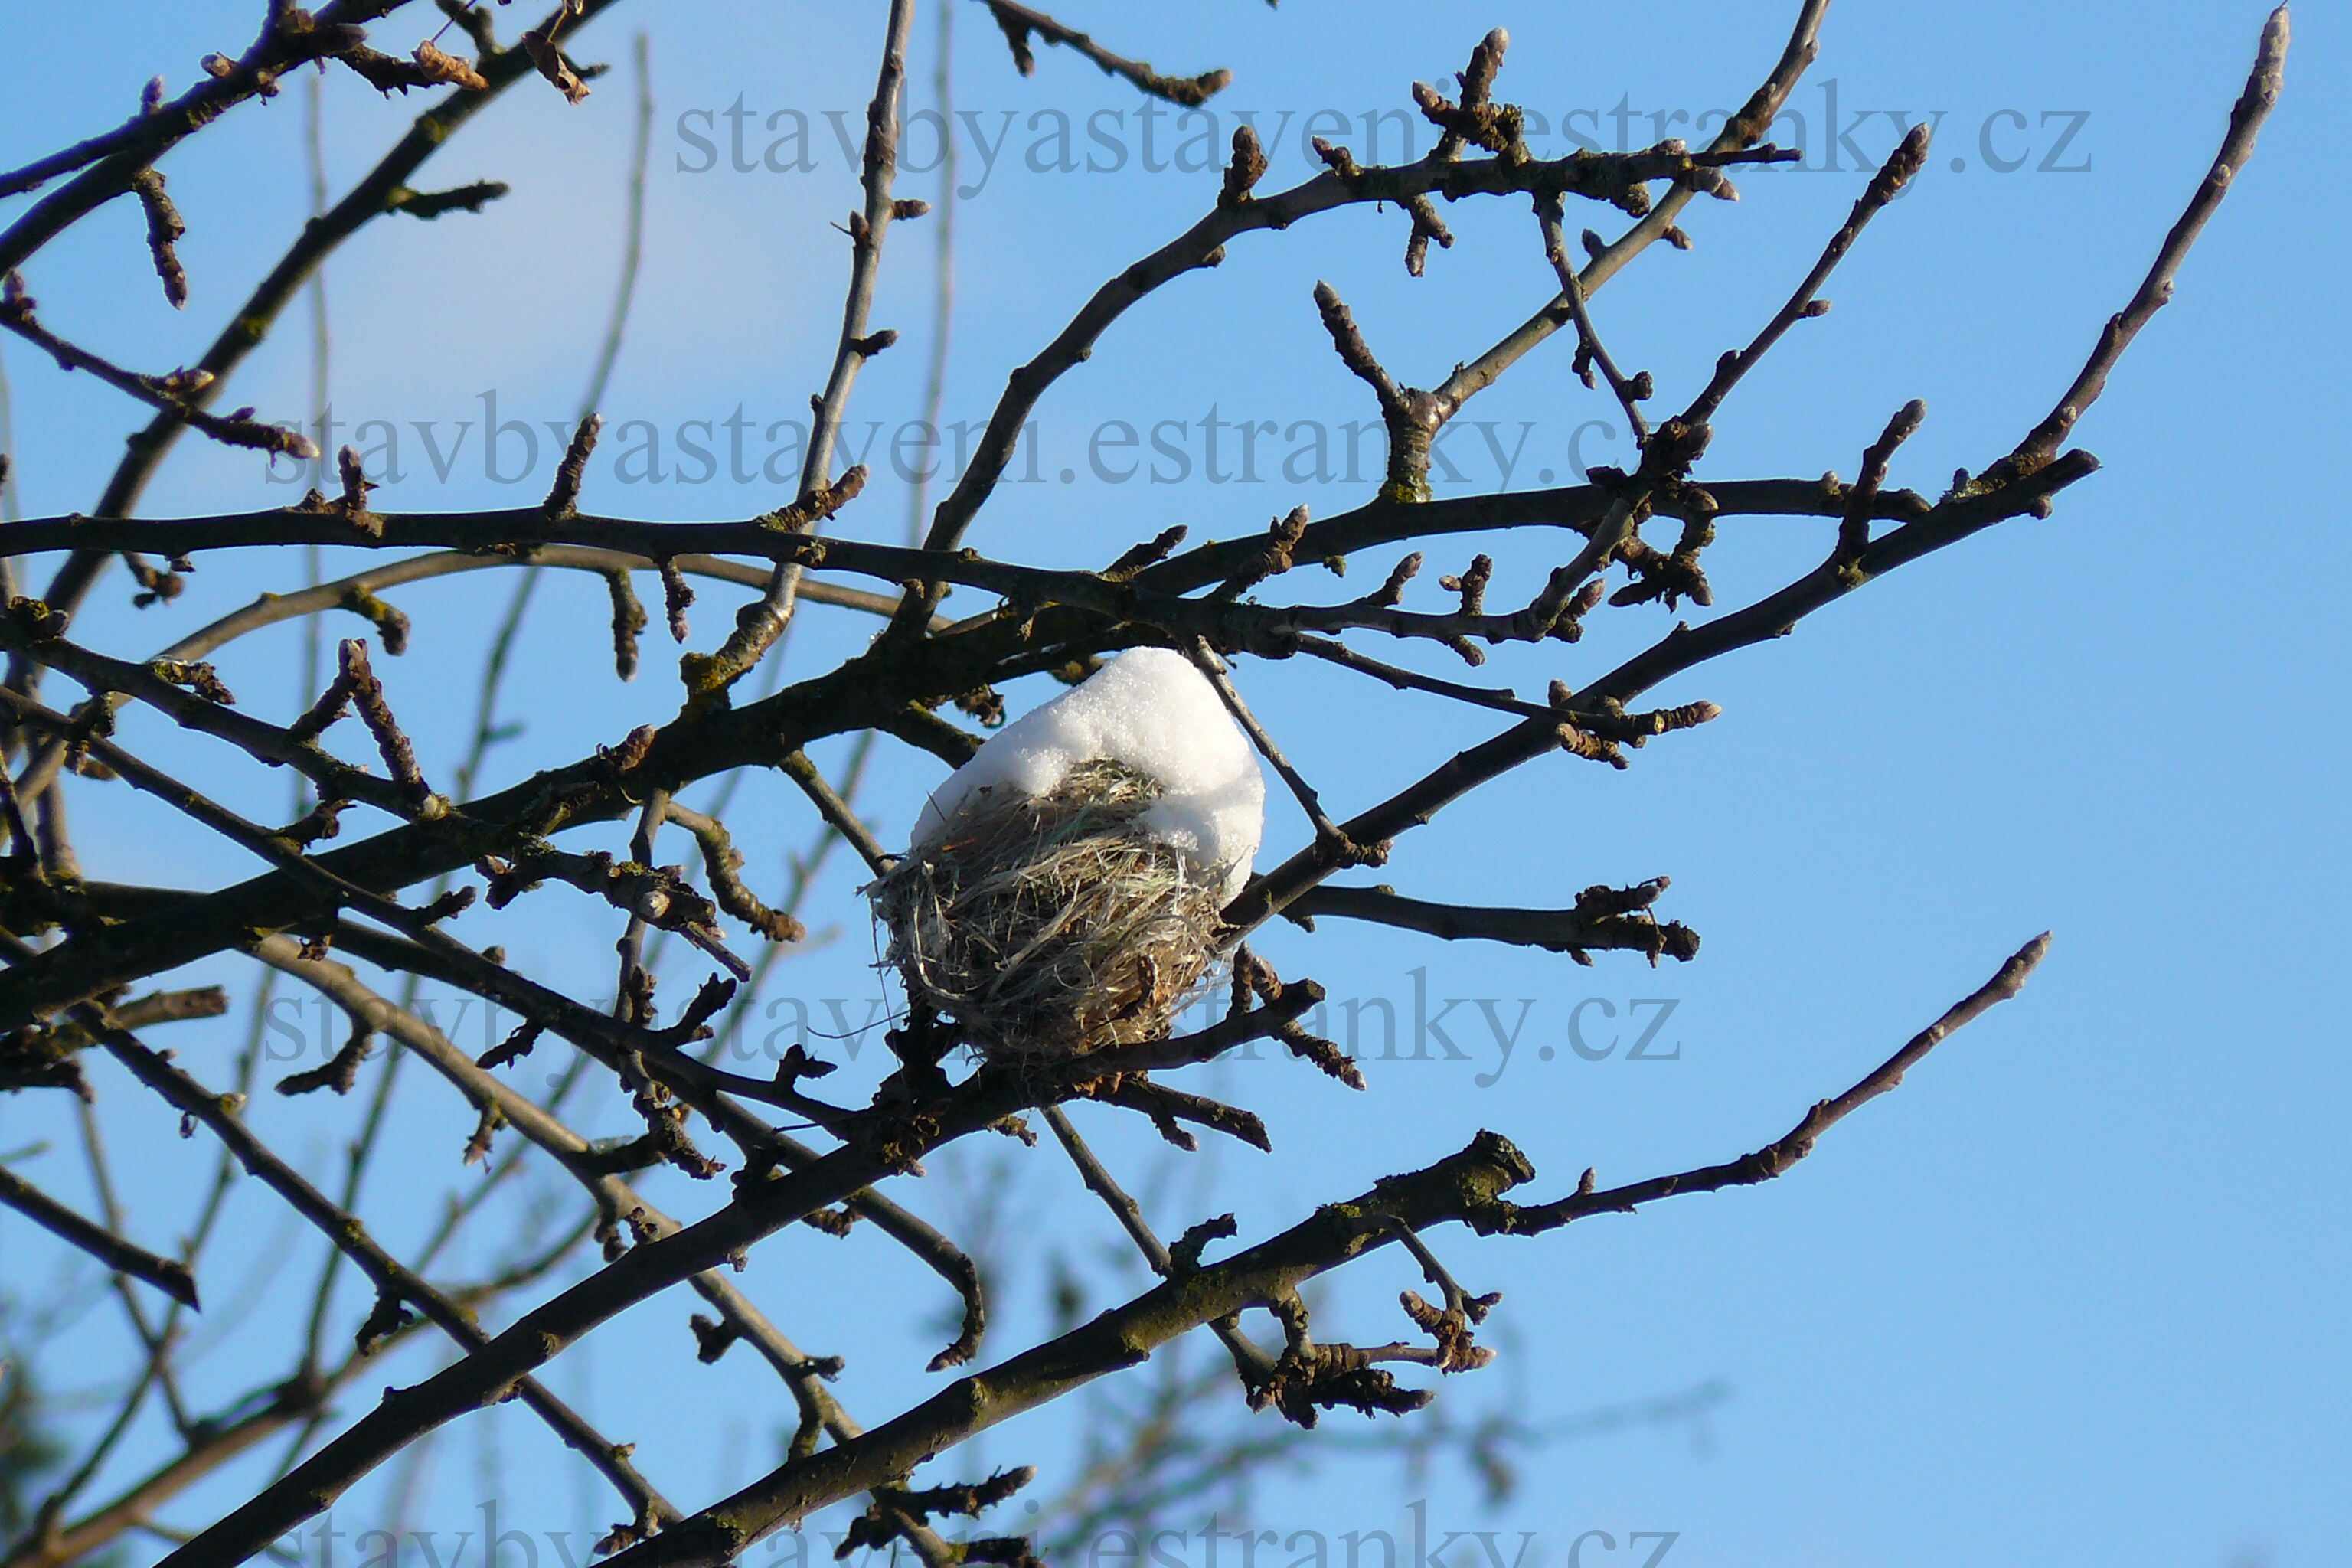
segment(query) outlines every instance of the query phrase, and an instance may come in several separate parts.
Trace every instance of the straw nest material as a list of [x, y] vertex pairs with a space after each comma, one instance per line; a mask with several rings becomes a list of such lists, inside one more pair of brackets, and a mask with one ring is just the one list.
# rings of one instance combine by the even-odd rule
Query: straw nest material
[[910, 1002], [957, 1021], [971, 1044], [984, 1055], [1070, 1055], [1162, 1036], [1218, 959], [1223, 868], [1205, 875], [1175, 848], [1147, 837], [1136, 821], [1162, 792], [1152, 777], [1114, 761], [1080, 763], [1045, 796], [975, 797], [929, 842], [917, 845], [869, 889], [874, 909], [892, 934], [886, 960], [899, 970]]

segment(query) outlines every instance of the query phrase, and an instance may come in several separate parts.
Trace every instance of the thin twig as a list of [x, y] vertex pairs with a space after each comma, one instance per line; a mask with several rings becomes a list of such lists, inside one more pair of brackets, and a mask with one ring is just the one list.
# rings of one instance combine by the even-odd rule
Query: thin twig
[[1154, 71], [1149, 63], [1124, 58], [1096, 43], [1089, 36], [1070, 27], [1045, 13], [1012, 0], [983, 0], [1005, 35], [1018, 69], [1023, 76], [1033, 75], [1035, 60], [1027, 42], [1033, 33], [1049, 45], [1072, 48], [1108, 74], [1121, 77], [1144, 93], [1186, 108], [1196, 108], [1231, 82], [1232, 72], [1215, 68], [1192, 78], [1172, 78]]
[[1287, 786], [1307, 816], [1318, 840], [1350, 846], [1349, 852], [1361, 854], [1323, 809], [1318, 795], [1288, 760], [1245, 704], [1222, 662], [1205, 641], [1195, 637], [1187, 649], [1188, 657], [1216, 691], [1226, 709]]
[[830, 829], [851, 846], [877, 876], [886, 873], [896, 859], [864, 824], [840, 794], [836, 793], [805, 754], [796, 751], [786, 755], [780, 765], [810, 799]]
[[1757, 1183], [1780, 1175], [1811, 1152], [1820, 1137], [1857, 1108], [1901, 1085], [1905, 1074], [1940, 1042], [1999, 1003], [2014, 997], [2049, 950], [2050, 933], [2044, 932], [2026, 943], [1983, 985], [1916, 1036], [1885, 1062], [1841, 1095], [1816, 1103], [1787, 1135], [1736, 1161], [1606, 1190], [1592, 1190], [1590, 1171], [1576, 1194], [1550, 1204], [1523, 1206], [1507, 1204], [1471, 1217], [1470, 1224], [1483, 1234], [1531, 1235], [1548, 1231], [1595, 1212], [1632, 1212], [1637, 1205], [1672, 1195]]
[[2190, 248], [2251, 156], [2257, 135], [2275, 104], [2283, 85], [2284, 58], [2290, 44], [2289, 6], [2283, 3], [2268, 16], [2251, 74], [2232, 113], [2218, 156], [2184, 212], [2168, 234], [2150, 269], [2125, 309], [2108, 321], [2084, 366], [2052, 411], [2007, 458], [1992, 466], [1976, 483], [1987, 487], [2002, 486], [2052, 461], [2077, 421], [2103, 392], [2108, 375], [2137, 333], [2171, 298], [2175, 279]]
[[[1040, 1113], [1078, 1171], [1083, 1183], [1102, 1200], [1127, 1232], [1155, 1274], [1166, 1279], [1175, 1273], [1171, 1255], [1143, 1217], [1139, 1204], [1124, 1191], [1076, 1131], [1060, 1106], [1046, 1106]], [[1272, 1359], [1239, 1331], [1237, 1321], [1219, 1320], [1211, 1326], [1233, 1356], [1245, 1386], [1262, 1385], [1272, 1370]]]
[[193, 1309], [198, 1305], [195, 1282], [184, 1265], [149, 1252], [79, 1215], [0, 1165], [0, 1201], [105, 1264], [111, 1271], [148, 1283], [174, 1300]]

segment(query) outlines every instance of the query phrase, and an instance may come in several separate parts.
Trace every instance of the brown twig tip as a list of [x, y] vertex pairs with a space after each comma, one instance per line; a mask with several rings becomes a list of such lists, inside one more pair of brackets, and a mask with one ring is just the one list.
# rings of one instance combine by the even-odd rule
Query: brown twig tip
[[1025, 78], [1034, 73], [1036, 63], [1031, 38], [1039, 37], [1049, 45], [1070, 47], [1109, 74], [1120, 76], [1145, 93], [1184, 108], [1196, 108], [1231, 83], [1232, 72], [1218, 68], [1191, 78], [1165, 76], [1154, 70], [1148, 62], [1126, 59], [1095, 42], [1089, 36], [1062, 23], [1047, 14], [1010, 0], [984, 0], [1006, 38], [1017, 71]]
[[[1426, 119], [1440, 128], [1441, 135], [1428, 160], [1439, 164], [1457, 161], [1465, 146], [1475, 146], [1494, 154], [1507, 166], [1523, 165], [1532, 159], [1523, 141], [1523, 112], [1516, 106], [1490, 102], [1491, 90], [1508, 47], [1508, 34], [1499, 26], [1490, 31], [1474, 49], [1466, 69], [1455, 75], [1463, 98], [1458, 105], [1426, 83], [1413, 82], [1411, 94]], [[1401, 202], [1413, 219], [1404, 258], [1409, 276], [1423, 277], [1430, 239], [1449, 249], [1454, 241], [1426, 194], [1415, 193]], [[1636, 186], [1621, 195], [1620, 202], [1638, 195], [1645, 206], [1647, 195]]]
[[429, 222], [450, 211], [461, 210], [479, 214], [488, 203], [509, 195], [510, 188], [505, 182], [481, 181], [439, 192], [421, 192], [397, 185], [383, 198], [386, 212], [399, 212]]
[[185, 687], [206, 700], [224, 706], [234, 706], [236, 699], [210, 663], [159, 658], [150, 662], [149, 668], [158, 678], [171, 684]]
[[355, 1084], [359, 1068], [370, 1057], [373, 1033], [362, 1020], [354, 1018], [352, 1035], [338, 1053], [320, 1068], [289, 1075], [275, 1083], [277, 1093], [292, 1098], [327, 1088], [339, 1096], [347, 1095]]
[[2258, 91], [2265, 99], [2264, 109], [2273, 102], [2283, 85], [2283, 64], [2291, 41], [2291, 5], [2282, 3], [2267, 17], [2258, 51], [2257, 62], [2245, 96], [2242, 97], [2239, 109], [2242, 113]]
[[1275, 1037], [1295, 1057], [1306, 1061], [1328, 1076], [1356, 1090], [1361, 1091], [1369, 1089], [1367, 1081], [1354, 1062], [1336, 1042], [1312, 1034], [1295, 1021], [1276, 1030]]
[[1684, 474], [1698, 459], [1712, 434], [1710, 421], [1736, 385], [1796, 321], [1822, 313], [1814, 309], [1822, 285], [1848, 253], [1864, 227], [1887, 205], [1922, 164], [1927, 144], [1927, 121], [1914, 127], [1879, 169], [1790, 298], [1743, 350], [1727, 351], [1720, 356], [1709, 383], [1684, 413], [1661, 427], [1660, 434], [1673, 439], [1654, 443], [1643, 451], [1643, 474]]
[[1158, 93], [1182, 107], [1197, 107], [1232, 84], [1233, 72], [1221, 67], [1190, 78], [1153, 77], [1153, 82]]
[[1036, 67], [1035, 56], [1031, 46], [1032, 30], [1027, 21], [1012, 7], [999, 5], [991, 5], [992, 14], [1006, 38], [1017, 72], [1024, 78], [1034, 76]]
[[1401, 405], [1401, 394], [1396, 383], [1377, 361], [1346, 303], [1327, 281], [1318, 280], [1312, 294], [1322, 321], [1344, 366], [1372, 387], [1385, 413], [1392, 405]]
[[739, 1331], [731, 1324], [698, 1312], [689, 1319], [689, 1326], [698, 1344], [698, 1361], [704, 1364], [715, 1364], [740, 1336]]
[[1555, 733], [1560, 749], [1585, 760], [1604, 763], [1615, 770], [1625, 771], [1631, 764], [1612, 740], [1578, 727], [1575, 723], [1561, 723], [1556, 727]]
[[1923, 166], [1932, 134], [1932, 122], [1922, 121], [1913, 126], [1869, 184], [1864, 199], [1874, 205], [1883, 205], [1894, 199]]
[[338, 453], [337, 467], [341, 493], [336, 504], [343, 517], [357, 532], [373, 541], [381, 541], [383, 530], [383, 520], [366, 510], [367, 495], [374, 486], [366, 477], [362, 461], [355, 447], [345, 444]]
[[1897, 411], [1890, 419], [1878, 439], [1864, 450], [1862, 471], [1855, 484], [1845, 491], [1845, 508], [1833, 562], [1841, 569], [1852, 568], [1870, 543], [1869, 528], [1895, 451], [1922, 426], [1927, 409], [1924, 400], [1913, 399]]
[[[1010, 1500], [1036, 1478], [1034, 1466], [995, 1473], [983, 1482], [911, 1490], [890, 1487], [877, 1488], [867, 1512], [855, 1519], [835, 1552], [835, 1560], [845, 1560], [862, 1549], [877, 1548], [925, 1523], [933, 1514], [976, 1516]], [[957, 1550], [957, 1561], [967, 1563], [985, 1562], [1028, 1563], [1025, 1541], [1018, 1556], [998, 1552], [1009, 1542], [999, 1540], [966, 1542]]]
[[387, 1341], [415, 1321], [415, 1316], [394, 1292], [384, 1291], [379, 1294], [370, 1311], [354, 1334], [354, 1349], [362, 1359], [371, 1356]]
[[1484, 102], [1490, 93], [1510, 43], [1507, 28], [1498, 26], [1490, 30], [1474, 50], [1468, 71], [1456, 74], [1465, 94], [1465, 102]]
[[319, 447], [308, 437], [298, 431], [260, 422], [252, 417], [256, 410], [248, 406], [236, 411], [226, 421], [210, 421], [191, 416], [206, 433], [231, 445], [241, 446], [304, 462], [316, 460], [320, 455]]
[[612, 636], [616, 676], [625, 682], [634, 680], [639, 669], [639, 635], [649, 624], [647, 614], [635, 593], [625, 570], [604, 573], [612, 605]]
[[1269, 163], [1252, 127], [1245, 123], [1236, 127], [1232, 138], [1232, 159], [1225, 172], [1218, 205], [1223, 208], [1237, 206], [1249, 200], [1252, 190], [1268, 169]]
[[341, 829], [341, 814], [352, 803], [340, 799], [323, 800], [302, 817], [280, 831], [279, 835], [299, 848], [307, 848], [310, 844], [338, 837]]
[[184, 308], [189, 297], [187, 277], [176, 255], [175, 243], [186, 235], [186, 225], [166, 193], [164, 175], [151, 167], [134, 175], [131, 184], [144, 211], [147, 224], [147, 241], [154, 267], [168, 302], [175, 309]]
[[571, 438], [541, 510], [551, 521], [573, 517], [583, 480], [585, 468], [601, 433], [603, 423], [601, 414], [590, 413], [582, 418]]
[[386, 96], [396, 90], [404, 95], [411, 88], [440, 85], [451, 79], [425, 66], [421, 58], [405, 59], [364, 47], [345, 51], [338, 57], [342, 64]]
[[132, 597], [133, 605], [142, 609], [158, 603], [166, 603], [178, 598], [184, 589], [184, 582], [177, 570], [159, 570], [137, 552], [124, 552], [123, 563], [142, 591]]
[[1461, 613], [1465, 616], [1475, 616], [1484, 614], [1484, 595], [1495, 570], [1491, 556], [1479, 552], [1462, 575], [1442, 575], [1439, 580], [1442, 588], [1461, 594], [1462, 598]]
[[1452, 248], [1454, 237], [1426, 195], [1415, 194], [1403, 198], [1402, 204], [1413, 220], [1408, 241], [1405, 260], [1409, 275], [1415, 278], [1423, 277], [1429, 240], [1434, 238], [1442, 248]]
[[1103, 574], [1107, 581], [1126, 582], [1145, 569], [1167, 558], [1189, 533], [1185, 524], [1172, 525], [1150, 540], [1140, 542], [1122, 553]]
[[656, 563], [664, 591], [667, 626], [675, 642], [683, 643], [688, 635], [688, 609], [696, 602], [694, 591], [674, 560], [664, 558]]
[[870, 473], [866, 464], [857, 464], [848, 469], [829, 486], [821, 486], [803, 500], [768, 514], [761, 520], [766, 527], [801, 532], [816, 521], [829, 518], [862, 492]]
[[1230, 601], [1270, 577], [1288, 572], [1294, 564], [1293, 552], [1306, 533], [1309, 520], [1309, 509], [1302, 504], [1270, 524], [1263, 544], [1211, 595], [1213, 600]]
[[599, 744], [596, 754], [600, 764], [608, 769], [616, 781], [641, 765], [650, 754], [659, 732], [653, 724], [642, 724], [628, 732], [618, 746], [608, 748]]
[[1320, 160], [1326, 163], [1336, 176], [1344, 183], [1351, 183], [1362, 176], [1363, 171], [1356, 162], [1350, 150], [1343, 145], [1337, 145], [1319, 136], [1310, 138], [1310, 146]]
[[[430, 809], [437, 798], [421, 773], [413, 747], [391, 710], [382, 685], [370, 668], [365, 639], [343, 639], [339, 647], [340, 673], [335, 686], [341, 688], [374, 740], [389, 773], [425, 816], [441, 815]], [[335, 696], [335, 688], [331, 686], [329, 698]]]
[[485, 1052], [476, 1059], [476, 1067], [488, 1070], [507, 1065], [530, 1054], [545, 1027], [543, 1022], [527, 1019], [516, 1028], [499, 1045]]
[[341, 489], [341, 502], [349, 516], [364, 512], [367, 494], [373, 486], [365, 477], [363, 465], [357, 449], [347, 444], [338, 453], [338, 470]]
[[339, 608], [364, 618], [375, 626], [387, 654], [396, 657], [404, 656], [409, 645], [412, 625], [409, 616], [355, 581], [349, 584], [338, 604]]
[[1381, 587], [1366, 596], [1361, 603], [1370, 607], [1393, 607], [1402, 602], [1404, 587], [1421, 570], [1425, 559], [1421, 552], [1415, 551], [1400, 559], [1391, 571]]

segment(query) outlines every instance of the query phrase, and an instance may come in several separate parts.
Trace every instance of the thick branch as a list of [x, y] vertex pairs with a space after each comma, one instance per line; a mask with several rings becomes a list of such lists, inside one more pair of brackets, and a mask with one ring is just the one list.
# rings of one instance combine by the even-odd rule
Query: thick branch
[[861, 1438], [786, 1464], [700, 1514], [614, 1557], [614, 1568], [719, 1568], [760, 1539], [866, 1487], [863, 1478], [901, 1475], [929, 1458], [1098, 1376], [1144, 1362], [1157, 1347], [1198, 1326], [1296, 1292], [1300, 1283], [1394, 1238], [1393, 1218], [1420, 1230], [1493, 1204], [1500, 1193], [1532, 1177], [1532, 1167], [1508, 1140], [1483, 1131], [1465, 1151], [1424, 1170], [1384, 1180], [1355, 1200], [1325, 1207], [1306, 1222], [1261, 1245], [1175, 1279], [982, 1373], [966, 1378]]

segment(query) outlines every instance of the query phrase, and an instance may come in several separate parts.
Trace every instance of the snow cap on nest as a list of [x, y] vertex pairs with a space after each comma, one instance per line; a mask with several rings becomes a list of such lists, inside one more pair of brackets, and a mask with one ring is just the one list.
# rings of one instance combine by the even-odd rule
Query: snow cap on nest
[[1097, 760], [1118, 763], [1151, 778], [1163, 792], [1136, 820], [1147, 837], [1178, 850], [1198, 873], [1223, 877], [1225, 898], [1236, 894], [1247, 879], [1263, 829], [1265, 785], [1255, 756], [1212, 685], [1183, 656], [1167, 649], [1142, 647], [1119, 655], [1083, 683], [1002, 729], [931, 795], [912, 835], [916, 848], [937, 843], [961, 811], [1015, 796], [1036, 798], [1051, 794], [1075, 766]]

